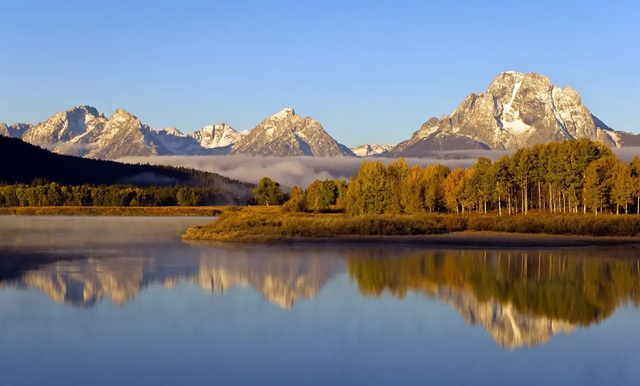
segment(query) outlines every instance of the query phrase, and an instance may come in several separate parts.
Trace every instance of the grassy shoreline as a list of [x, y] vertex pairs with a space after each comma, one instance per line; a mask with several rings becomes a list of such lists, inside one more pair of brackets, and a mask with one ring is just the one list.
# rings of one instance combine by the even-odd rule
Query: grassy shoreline
[[220, 215], [222, 211], [222, 207], [182, 207], [178, 206], [166, 207], [95, 207], [87, 206], [81, 207], [69, 206], [67, 207], [18, 207], [0, 208], [0, 216], [7, 216], [11, 215], [24, 216], [216, 216]]
[[225, 242], [258, 243], [315, 242], [394, 243], [403, 243], [427, 245], [506, 246], [532, 246], [539, 245], [558, 246], [640, 244], [640, 217], [631, 216], [555, 214], [533, 213], [515, 216], [481, 215], [461, 216], [457, 215], [429, 214], [416, 216], [400, 215], [381, 215], [351, 216], [343, 214], [292, 213], [283, 211], [278, 207], [225, 208], [217, 221], [209, 224], [191, 227], [182, 237], [187, 240], [209, 240]]

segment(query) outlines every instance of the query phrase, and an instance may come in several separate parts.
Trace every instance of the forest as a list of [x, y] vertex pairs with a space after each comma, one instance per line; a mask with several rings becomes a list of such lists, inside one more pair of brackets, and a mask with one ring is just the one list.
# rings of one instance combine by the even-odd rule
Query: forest
[[83, 185], [73, 186], [47, 182], [46, 180], [36, 179], [30, 185], [18, 184], [0, 186], [0, 207], [89, 206], [130, 207], [184, 206], [209, 206], [235, 204], [240, 204], [239, 198], [230, 197], [228, 193], [215, 188], [194, 187], [177, 185], [169, 186], [154, 186], [142, 187], [131, 185]]
[[537, 145], [530, 148], [522, 148], [493, 162], [482, 156], [471, 168], [451, 170], [444, 165], [416, 166], [411, 167], [402, 159], [386, 165], [381, 162], [364, 161], [356, 175], [347, 182], [340, 180], [316, 181], [306, 188], [294, 187], [288, 196], [283, 195], [276, 183], [266, 178], [261, 181], [254, 193], [256, 203], [265, 205], [284, 204], [284, 210], [296, 212], [314, 212], [339, 211], [354, 215], [402, 214], [417, 215], [424, 213], [475, 213], [486, 214], [492, 211], [500, 215], [526, 214], [532, 211], [567, 214], [586, 213], [633, 213], [640, 214], [640, 159], [636, 156], [631, 163], [621, 161], [603, 144], [586, 139]]

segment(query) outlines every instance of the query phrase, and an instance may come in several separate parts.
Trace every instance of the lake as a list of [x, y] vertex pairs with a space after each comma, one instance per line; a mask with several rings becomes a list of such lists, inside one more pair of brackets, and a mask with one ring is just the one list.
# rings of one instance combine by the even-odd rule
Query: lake
[[0, 217], [0, 386], [29, 385], [426, 385], [640, 385], [637, 363], [640, 352], [640, 252], [634, 248], [594, 248], [547, 250], [430, 249], [406, 246], [310, 245], [243, 245], [182, 242], [180, 235], [188, 226], [208, 222], [212, 218]]

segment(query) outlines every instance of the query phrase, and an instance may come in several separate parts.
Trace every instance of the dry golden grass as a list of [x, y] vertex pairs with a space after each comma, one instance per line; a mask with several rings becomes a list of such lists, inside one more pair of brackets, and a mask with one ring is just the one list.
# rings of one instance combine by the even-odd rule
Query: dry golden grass
[[233, 208], [225, 209], [219, 219], [213, 223], [190, 228], [183, 237], [187, 239], [202, 239], [222, 241], [251, 242], [260, 242], [275, 241], [299, 238], [323, 238], [335, 236], [364, 235], [370, 236], [393, 235], [414, 235], [439, 233], [438, 215], [410, 216], [392, 216], [388, 215], [372, 216], [351, 216], [339, 213], [328, 214], [300, 213], [283, 212], [280, 207], [251, 207], [249, 208]]
[[183, 237], [186, 239], [243, 242], [274, 242], [290, 240], [354, 236], [406, 236], [439, 234], [464, 231], [483, 231], [531, 234], [575, 235], [592, 236], [620, 236], [635, 237], [640, 234], [640, 217], [635, 216], [593, 215], [556, 215], [537, 213], [517, 216], [479, 215], [462, 216], [451, 214], [397, 215], [376, 215], [354, 216], [339, 214], [294, 213], [282, 211], [280, 207], [229, 207], [224, 209], [217, 221], [206, 225], [191, 227]]
[[0, 215], [19, 215], [68, 216], [218, 216], [222, 211], [222, 207], [182, 207], [178, 206], [166, 207], [70, 207], [20, 207], [0, 208]]

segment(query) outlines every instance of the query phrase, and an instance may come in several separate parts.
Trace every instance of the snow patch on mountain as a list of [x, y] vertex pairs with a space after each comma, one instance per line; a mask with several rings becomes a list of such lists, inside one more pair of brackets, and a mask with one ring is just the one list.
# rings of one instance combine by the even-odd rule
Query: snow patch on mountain
[[356, 147], [351, 148], [351, 150], [355, 155], [359, 157], [378, 156], [384, 155], [396, 145], [392, 144], [383, 145], [373, 144], [363, 144]]
[[235, 131], [232, 127], [224, 123], [216, 123], [218, 124], [208, 125], [203, 127], [199, 130], [188, 134], [188, 136], [196, 140], [203, 149], [212, 149], [230, 146], [237, 142], [245, 135], [244, 133]]

